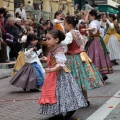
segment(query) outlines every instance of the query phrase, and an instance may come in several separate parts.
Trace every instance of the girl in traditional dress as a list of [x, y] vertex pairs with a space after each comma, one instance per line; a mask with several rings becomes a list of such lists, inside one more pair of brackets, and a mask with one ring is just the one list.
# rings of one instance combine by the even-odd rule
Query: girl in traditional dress
[[59, 30], [63, 32], [66, 32], [64, 31], [63, 20], [61, 20], [62, 16], [62, 13], [58, 11], [55, 13], [54, 19], [52, 23], [53, 23], [53, 28]]
[[47, 40], [46, 41], [47, 45], [50, 49], [50, 53], [49, 53], [47, 58], [43, 56], [43, 60], [47, 61], [48, 66], [49, 67], [45, 69], [46, 73], [46, 77], [44, 81], [44, 86], [43, 84], [42, 91], [40, 97], [38, 101], [38, 104], [40, 104], [40, 108], [39, 110], [40, 114], [51, 114], [56, 115], [50, 118], [48, 119], [50, 120], [59, 120], [63, 119], [63, 117], [62, 113], [66, 113], [66, 115], [64, 117], [65, 120], [67, 120], [67, 118], [71, 117], [76, 110], [82, 107], [86, 107], [87, 105], [87, 103], [79, 89], [78, 85], [77, 85], [69, 71], [69, 70], [65, 65], [66, 60], [67, 60], [65, 55], [63, 49], [60, 44], [61, 41], [64, 40], [65, 36], [62, 31], [56, 30], [51, 30], [53, 31], [49, 31], [46, 36]]
[[36, 46], [38, 42], [38, 41], [35, 34], [28, 34], [27, 39], [26, 45], [25, 48], [25, 53], [24, 51], [25, 56], [25, 60], [26, 64], [19, 70], [11, 80], [10, 82], [11, 84], [17, 86], [15, 87], [19, 87], [23, 88], [23, 89], [28, 91], [32, 89], [39, 89], [43, 84], [44, 77], [45, 73], [45, 70], [44, 70], [40, 61], [38, 57], [42, 51], [40, 48], [37, 52], [37, 48]]
[[120, 36], [117, 32], [118, 25], [116, 21], [115, 22], [116, 18], [114, 14], [109, 14], [107, 21], [108, 27], [106, 36], [104, 37], [104, 41], [106, 45], [108, 50], [110, 53], [110, 59], [113, 63], [113, 64], [117, 65], [118, 63], [115, 61], [118, 59], [120, 59], [120, 51], [119, 53], [120, 49]]
[[88, 15], [86, 11], [86, 13], [82, 11], [81, 14], [81, 18], [78, 23], [78, 31], [79, 29], [81, 36], [82, 34], [83, 40], [83, 42], [81, 46], [81, 49], [84, 49], [85, 45], [88, 40], [89, 39], [85, 36], [87, 35], [86, 31], [84, 32], [80, 31], [84, 28], [84, 29], [87, 28], [88, 19], [85, 18], [87, 18], [86, 15]]
[[87, 90], [88, 90], [99, 87], [101, 84], [102, 86], [102, 79], [100, 74], [96, 67], [93, 65], [91, 60], [87, 55], [85, 51], [81, 49], [81, 45], [83, 40], [82, 40], [80, 32], [77, 30], [75, 30], [76, 24], [78, 23], [78, 19], [76, 17], [72, 16], [67, 16], [64, 21], [65, 29], [68, 33], [67, 32], [65, 40], [60, 43], [63, 45], [67, 45], [68, 49], [67, 54], [66, 52], [67, 58], [66, 66], [70, 69], [72, 76], [73, 74], [74, 79], [77, 83], [79, 85], [80, 91], [82, 91], [85, 98], [88, 103], [88, 105], [90, 104], [88, 100], [87, 93], [86, 89]]
[[86, 50], [88, 55], [97, 68], [101, 74], [103, 78], [103, 80], [105, 80], [109, 78], [105, 75], [108, 74], [113, 73], [113, 71], [111, 63], [109, 56], [109, 53], [106, 47], [102, 38], [101, 36], [100, 38], [100, 23], [97, 19], [96, 21], [97, 17], [97, 11], [95, 10], [91, 10], [89, 13], [89, 19], [90, 23], [88, 28], [86, 29], [82, 29], [82, 31], [88, 31], [89, 33], [89, 40], [86, 44], [85, 49]]

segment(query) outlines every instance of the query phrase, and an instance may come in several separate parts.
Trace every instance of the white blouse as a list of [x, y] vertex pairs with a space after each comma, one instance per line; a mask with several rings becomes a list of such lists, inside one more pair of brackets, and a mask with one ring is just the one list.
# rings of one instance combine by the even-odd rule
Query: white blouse
[[57, 63], [56, 66], [59, 66], [64, 67], [65, 65], [65, 63], [67, 59], [64, 53], [58, 53], [55, 55], [56, 63]]
[[42, 70], [43, 73], [45, 73], [45, 70], [44, 70], [39, 58], [37, 57], [41, 54], [39, 53], [42, 53], [42, 50], [41, 49], [37, 51], [37, 55], [36, 52], [35, 52], [31, 50], [27, 50], [26, 52], [26, 48], [24, 53], [25, 55], [25, 62], [30, 63], [32, 63], [37, 62], [40, 66]]
[[[72, 43], [73, 39], [73, 36], [71, 32], [69, 32], [66, 34], [66, 36], [64, 40], [65, 41], [61, 41], [61, 45], [63, 46], [67, 46], [67, 45]], [[83, 41], [83, 38], [81, 34], [79, 35], [80, 41], [79, 41], [82, 46]], [[76, 30], [74, 31], [79, 31], [77, 30]]]
[[71, 44], [73, 40], [73, 36], [72, 36], [71, 32], [68, 32], [66, 35], [65, 39], [63, 40], [65, 41], [61, 41], [61, 45], [65, 46], [66, 45]]
[[112, 23], [107, 19], [107, 23], [108, 23], [110, 28], [113, 29], [114, 28], [114, 24]]
[[94, 34], [96, 34], [99, 29], [100, 32], [100, 22], [98, 20], [94, 20], [89, 24], [89, 28], [94, 28], [95, 30], [91, 32]]
[[20, 41], [18, 38], [18, 42], [20, 43], [22, 43], [26, 42], [27, 38], [27, 35], [23, 35]]

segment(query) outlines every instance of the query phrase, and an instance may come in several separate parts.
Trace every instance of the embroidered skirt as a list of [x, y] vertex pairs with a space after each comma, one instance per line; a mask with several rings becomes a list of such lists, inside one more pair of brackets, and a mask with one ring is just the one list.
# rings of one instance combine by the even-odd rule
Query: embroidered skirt
[[50, 105], [51, 104], [46, 104], [40, 105], [39, 112], [41, 114], [53, 114], [55, 115], [66, 112], [76, 110], [82, 107], [86, 107], [87, 105], [86, 101], [83, 96], [79, 89], [78, 85], [76, 83], [73, 79], [72, 75], [69, 73], [64, 72], [64, 70], [62, 70], [60, 74], [57, 75], [57, 82], [56, 91], [57, 103]]
[[103, 41], [104, 40], [98, 37], [94, 38], [92, 38], [94, 39], [87, 41], [91, 43], [90, 44], [87, 50], [87, 53], [90, 58], [101, 74], [109, 74], [113, 73], [112, 65], [110, 59], [109, 54], [106, 52], [105, 54], [105, 48], [106, 50], [105, 46], [106, 47]]
[[33, 64], [26, 63], [15, 75], [10, 81], [11, 84], [17, 86], [15, 87], [20, 87], [24, 89], [35, 89], [39, 86], [36, 85], [42, 85], [43, 83], [43, 79], [44, 81], [43, 77], [40, 66], [36, 63], [31, 63]]
[[114, 35], [110, 36], [110, 37], [107, 44], [106, 45], [107, 48], [110, 53], [110, 60], [113, 60], [120, 59], [120, 43], [115, 35]]
[[70, 69], [71, 73], [74, 78], [74, 79], [77, 83], [80, 89], [80, 91], [84, 90], [88, 90], [100, 87], [102, 84], [103, 86], [102, 77], [101, 75], [95, 66], [91, 61], [85, 52], [82, 52], [84, 53], [72, 55], [68, 54], [67, 56], [67, 60], [66, 64], [69, 69]]

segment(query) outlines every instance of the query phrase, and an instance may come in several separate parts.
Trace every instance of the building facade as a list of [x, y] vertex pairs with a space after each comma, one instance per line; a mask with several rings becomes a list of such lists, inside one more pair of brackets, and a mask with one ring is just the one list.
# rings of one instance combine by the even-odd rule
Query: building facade
[[107, 13], [105, 14], [113, 13], [117, 15], [119, 14], [119, 9], [118, 8], [120, 4], [120, 0], [92, 0], [92, 3], [91, 0], [88, 0], [89, 4], [93, 4], [93, 3], [97, 4], [98, 10], [100, 12]]
[[28, 16], [32, 17], [36, 17], [38, 18], [43, 17], [45, 19], [53, 19], [54, 17], [54, 13], [59, 10], [61, 10], [64, 15], [69, 14], [74, 14], [74, 0], [0, 0], [0, 7], [2, 7], [6, 8], [9, 12], [11, 14], [14, 16], [14, 13], [15, 9], [19, 7], [19, 3], [22, 2], [24, 3], [26, 11]]

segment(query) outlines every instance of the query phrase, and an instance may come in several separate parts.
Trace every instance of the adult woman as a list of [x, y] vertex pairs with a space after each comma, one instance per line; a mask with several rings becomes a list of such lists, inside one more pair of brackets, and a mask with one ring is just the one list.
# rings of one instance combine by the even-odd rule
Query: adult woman
[[108, 52], [102, 38], [100, 36], [100, 23], [97, 19], [97, 15], [98, 15], [96, 10], [91, 10], [89, 13], [89, 19], [90, 23], [88, 28], [86, 29], [82, 29], [82, 31], [88, 31], [89, 33], [89, 40], [86, 45], [85, 47], [85, 51], [86, 50], [88, 55], [92, 60], [92, 61], [98, 69], [99, 71], [102, 75], [104, 80], [108, 79], [106, 78], [108, 77], [104, 74], [109, 74], [113, 72], [112, 68], [111, 63]]
[[116, 21], [115, 22], [116, 18], [114, 14], [109, 14], [107, 21], [108, 27], [107, 31], [107, 35], [104, 37], [104, 41], [106, 45], [108, 50], [109, 50], [110, 54], [110, 58], [111, 60], [114, 64], [118, 64], [116, 61], [116, 59], [120, 59], [120, 52], [119, 54], [120, 48], [120, 36], [117, 32], [117, 29], [118, 25]]

